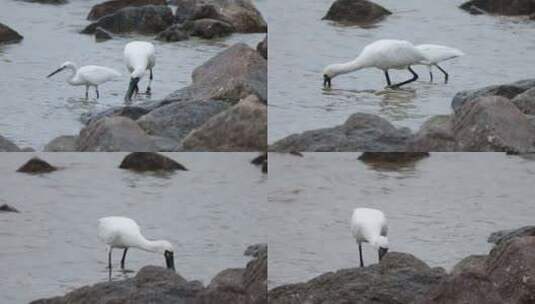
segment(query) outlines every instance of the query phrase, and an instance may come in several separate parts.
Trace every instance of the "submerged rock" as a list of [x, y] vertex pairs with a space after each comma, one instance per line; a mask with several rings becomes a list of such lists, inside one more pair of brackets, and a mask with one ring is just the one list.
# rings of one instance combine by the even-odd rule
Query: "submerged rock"
[[507, 0], [471, 0], [462, 4], [460, 8], [469, 12], [473, 14], [478, 14], [485, 13], [503, 15], [513, 16], [520, 15], [531, 15], [535, 13], [535, 3], [531, 0], [517, 0], [513, 1]]
[[393, 14], [383, 7], [367, 0], [336, 0], [332, 5], [326, 15], [321, 19], [326, 20], [330, 20], [355, 25], [369, 25], [381, 21], [387, 16]]
[[256, 49], [267, 61], [268, 57], [268, 36], [266, 35], [264, 39], [260, 42], [258, 44]]
[[2, 204], [0, 207], [0, 212], [7, 212], [20, 213], [20, 211], [13, 207], [7, 204]]
[[185, 31], [184, 31], [180, 25], [174, 24], [162, 32], [159, 33], [156, 38], [158, 40], [168, 42], [173, 42], [187, 40], [189, 39], [189, 34]]
[[165, 0], [113, 0], [107, 1], [93, 6], [87, 17], [87, 20], [97, 20], [102, 17], [106, 15], [112, 14], [121, 9], [127, 7], [136, 7], [148, 5], [160, 5], [164, 6], [167, 5]]
[[37, 157], [35, 157], [31, 159], [17, 170], [17, 172], [36, 174], [47, 173], [52, 172], [57, 170], [57, 168], [51, 165], [45, 161]]
[[20, 34], [6, 25], [1, 23], [0, 24], [0, 44], [5, 43], [15, 43], [20, 41], [24, 38]]
[[160, 154], [151, 152], [134, 152], [126, 156], [120, 164], [119, 168], [123, 169], [127, 169], [137, 171], [171, 171], [180, 170], [187, 171], [186, 167], [177, 162], [172, 159]]
[[[263, 174], [268, 172], [268, 156], [267, 152], [266, 152], [254, 158], [251, 162], [252, 164], [257, 166], [261, 166]], [[252, 251], [251, 247], [247, 249]], [[247, 252], [246, 250], [246, 255], [248, 255]]]
[[199, 38], [209, 39], [228, 36], [235, 31], [234, 27], [229, 23], [214, 19], [204, 18], [191, 21], [184, 24], [183, 29], [187, 30], [191, 36], [201, 37]]
[[78, 136], [72, 135], [63, 135], [65, 136], [61, 136], [57, 137], [50, 142], [44, 147], [44, 151], [47, 152], [76, 152], [78, 149]]
[[109, 40], [113, 38], [111, 34], [107, 31], [101, 28], [102, 27], [97, 27], [94, 34], [95, 38], [97, 42], [101, 42]]
[[4, 137], [0, 135], [0, 152], [20, 152], [21, 150], [19, 147], [9, 140]]
[[371, 163], [383, 162], [388, 163], [401, 163], [412, 162], [420, 160], [424, 158], [429, 157], [430, 154], [427, 152], [365, 152], [360, 155], [358, 159], [364, 162]]

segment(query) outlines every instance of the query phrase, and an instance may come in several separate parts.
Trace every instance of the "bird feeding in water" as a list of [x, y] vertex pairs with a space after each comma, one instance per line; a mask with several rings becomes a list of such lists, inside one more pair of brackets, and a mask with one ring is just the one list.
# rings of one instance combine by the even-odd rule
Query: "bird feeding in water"
[[168, 269], [175, 270], [174, 263], [174, 250], [172, 244], [165, 240], [147, 240], [141, 233], [140, 227], [138, 225], [135, 221], [126, 217], [112, 216], [99, 219], [98, 231], [98, 235], [101, 240], [108, 245], [108, 261], [109, 275], [111, 280], [111, 273], [112, 265], [111, 261], [112, 255], [112, 250], [115, 248], [124, 250], [121, 262], [121, 269], [124, 269], [125, 260], [128, 249], [132, 247], [146, 251], [156, 253], [163, 254], [165, 259], [166, 265]]
[[447, 83], [449, 76], [447, 72], [441, 67], [437, 64], [439, 63], [465, 55], [463, 52], [458, 49], [452, 48], [447, 46], [430, 44], [423, 44], [415, 47], [426, 57], [426, 61], [422, 62], [422, 64], [428, 66], [429, 70], [430, 78], [430, 82], [433, 82], [433, 78], [432, 69], [433, 66], [437, 67], [445, 76], [445, 83]]
[[[387, 88], [398, 88], [403, 85], [410, 83], [417, 80], [418, 76], [410, 66], [419, 64], [426, 60], [426, 57], [415, 47], [409, 41], [397, 40], [390, 40], [386, 39], [376, 41], [364, 47], [358, 57], [352, 61], [344, 63], [332, 64], [325, 68], [323, 74], [325, 88], [330, 88], [332, 80], [336, 76], [367, 68], [376, 68], [383, 71], [386, 78]], [[412, 76], [409, 80], [394, 84], [392, 84], [389, 74], [389, 69], [408, 69]]]
[[71, 76], [67, 79], [67, 83], [74, 86], [85, 86], [86, 88], [85, 98], [88, 99], [89, 95], [89, 87], [95, 87], [97, 99], [99, 98], [99, 93], [98, 86], [104, 83], [114, 79], [121, 76], [120, 73], [110, 68], [100, 66], [90, 65], [77, 68], [76, 64], [72, 62], [68, 61], [64, 63], [59, 68], [47, 76], [47, 79], [58, 73], [65, 70], [71, 70]]
[[151, 83], [153, 79], [153, 71], [156, 61], [154, 44], [142, 41], [134, 41], [127, 44], [124, 49], [124, 57], [127, 68], [130, 73], [130, 82], [125, 97], [125, 101], [131, 101], [133, 93], [138, 94], [139, 91], [138, 84], [140, 80], [148, 69], [150, 73], [148, 86], [146, 90], [147, 95], [151, 95]]
[[386, 218], [382, 211], [376, 209], [366, 208], [355, 208], [351, 220], [351, 231], [353, 236], [357, 242], [360, 262], [360, 267], [364, 267], [362, 252], [362, 243], [366, 242], [378, 250], [379, 261], [381, 261], [384, 256], [388, 251], [387, 226]]

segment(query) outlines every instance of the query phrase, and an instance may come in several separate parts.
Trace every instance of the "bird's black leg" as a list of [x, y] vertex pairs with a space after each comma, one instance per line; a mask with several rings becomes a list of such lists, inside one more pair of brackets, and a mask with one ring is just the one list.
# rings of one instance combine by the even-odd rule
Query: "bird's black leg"
[[362, 254], [362, 246], [360, 242], [358, 242], [359, 255], [360, 263], [360, 267], [364, 267], [364, 264]]
[[148, 86], [146, 90], [146, 94], [149, 95], [151, 94], [151, 86], [150, 88], [153, 78], [153, 73], [152, 69], [148, 70], [150, 71], [149, 82]]
[[99, 93], [98, 86], [95, 86], [97, 99], [99, 99]]
[[134, 88], [134, 94], [137, 95], [139, 91], [139, 88], [137, 82]]
[[408, 70], [412, 73], [413, 77], [412, 78], [406, 81], [396, 84], [395, 84], [389, 87], [395, 88], [398, 88], [403, 85], [416, 81], [418, 78], [418, 76], [410, 66], [409, 65]]
[[447, 83], [449, 78], [449, 77], [448, 73], [437, 64], [434, 65], [445, 75], [445, 83]]
[[430, 83], [434, 82], [433, 81], [433, 77], [432, 68], [433, 67], [429, 66], [429, 71], [430, 79]]
[[391, 81], [389, 75], [388, 70], [385, 70], [384, 72], [386, 79], [388, 88], [389, 87], [391, 86]]
[[86, 88], [85, 99], [88, 100], [89, 92], [88, 94], [89, 86], [86, 86]]
[[125, 259], [127, 252], [128, 248], [125, 248], [123, 254], [121, 261], [121, 269], [124, 269]]
[[108, 257], [108, 261], [109, 277], [109, 281], [111, 281], [112, 269], [111, 259], [112, 255], [112, 247], [109, 247]]

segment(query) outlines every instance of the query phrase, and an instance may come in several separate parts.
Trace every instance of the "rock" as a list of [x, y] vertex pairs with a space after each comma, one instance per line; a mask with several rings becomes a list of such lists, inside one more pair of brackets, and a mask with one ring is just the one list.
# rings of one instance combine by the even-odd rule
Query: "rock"
[[149, 137], [136, 122], [128, 118], [119, 116], [110, 118], [106, 117], [90, 124], [80, 131], [79, 142], [79, 151], [97, 151], [116, 152], [121, 151], [152, 152], [156, 152], [157, 148]]
[[259, 43], [258, 44], [256, 49], [267, 61], [268, 57], [268, 39], [267, 34], [264, 39]]
[[20, 34], [6, 25], [0, 23], [0, 44], [7, 43], [15, 43], [20, 41], [24, 38]]
[[507, 242], [515, 238], [523, 237], [528, 236], [535, 236], [535, 226], [525, 226], [518, 229], [507, 230], [503, 230], [492, 233], [488, 238], [488, 242], [497, 245], [499, 245], [504, 242]]
[[166, 29], [165, 31], [159, 33], [156, 38], [158, 40], [168, 42], [173, 42], [187, 40], [189, 39], [189, 35], [186, 31], [182, 30], [181, 26], [174, 24]]
[[332, 5], [326, 15], [321, 20], [330, 20], [353, 25], [369, 25], [381, 21], [387, 16], [393, 14], [383, 7], [367, 0], [336, 0]]
[[179, 145], [179, 143], [173, 139], [172, 138], [156, 136], [150, 136], [150, 138], [153, 143], [157, 148], [157, 151], [162, 152], [171, 152], [176, 151]]
[[57, 170], [57, 168], [51, 165], [45, 161], [40, 159], [36, 157], [35, 157], [31, 159], [17, 170], [17, 172], [36, 174], [47, 173], [52, 172]]
[[398, 163], [396, 164], [403, 163], [412, 162], [417, 161], [429, 157], [430, 154], [427, 152], [364, 152], [357, 158], [366, 163]]
[[439, 115], [430, 118], [423, 124], [413, 138], [409, 141], [409, 151], [419, 152], [420, 151], [426, 151], [445, 152], [458, 151], [458, 144], [454, 134], [453, 134], [451, 118], [449, 115]]
[[261, 151], [266, 150], [267, 134], [267, 106], [261, 102], [256, 96], [250, 95], [236, 105], [212, 117], [200, 127], [192, 131], [182, 142], [182, 150], [189, 151]]
[[136, 120], [151, 111], [143, 107], [133, 106], [120, 106], [118, 107], [113, 107], [100, 112], [90, 112], [82, 114], [80, 119], [86, 126], [101, 119], [105, 117], [119, 117], [117, 116], [129, 118], [133, 120]]
[[[247, 264], [243, 277], [243, 284], [249, 299], [248, 303], [257, 304], [263, 304], [268, 303], [267, 292], [268, 266], [268, 255], [267, 244], [256, 244], [257, 250], [255, 254], [255, 258]], [[250, 250], [250, 246], [246, 252]]]
[[35, 3], [46, 4], [59, 5], [68, 3], [68, 1], [66, 0], [21, 0], [25, 2]]
[[366, 267], [340, 270], [323, 274], [305, 283], [293, 284], [277, 287], [269, 291], [270, 303], [275, 304], [305, 303], [309, 304], [324, 303], [341, 303], [364, 304], [374, 303], [391, 304], [399, 304], [410, 303], [421, 298], [433, 287], [437, 286], [446, 275], [443, 269], [433, 269], [410, 254], [389, 252], [380, 263]]
[[20, 211], [13, 207], [7, 204], [4, 204], [0, 206], [0, 212], [7, 212], [20, 213]]
[[0, 152], [19, 152], [21, 151], [20, 148], [9, 140], [4, 137], [0, 135]]
[[112, 35], [108, 32], [100, 27], [97, 27], [94, 34], [97, 42], [101, 42], [106, 41], [112, 39]]
[[44, 147], [44, 151], [47, 152], [76, 152], [78, 149], [78, 136], [72, 135], [63, 135], [65, 136], [61, 136], [57, 137], [50, 142]]
[[127, 155], [120, 164], [119, 168], [123, 169], [127, 169], [137, 171], [172, 171], [179, 170], [188, 171], [185, 167], [177, 162], [163, 155], [157, 153], [147, 152], [135, 152]]
[[[267, 152], [258, 156], [251, 161], [251, 163], [257, 166], [262, 166], [262, 171], [263, 173], [267, 173], [268, 169], [268, 157]], [[246, 250], [246, 254], [247, 256], [247, 252]], [[249, 248], [248, 249], [249, 251]]]
[[[263, 255], [267, 255], [268, 251], [268, 248], [267, 243], [261, 243], [257, 244], [251, 245], [247, 247], [244, 253], [245, 256], [251, 256], [257, 258], [262, 256]], [[267, 160], [267, 155], [266, 158]]]
[[191, 36], [194, 36], [202, 38], [209, 39], [228, 36], [235, 31], [233, 26], [229, 23], [223, 21], [212, 19], [204, 18], [191, 21], [184, 24], [183, 28], [189, 31]]
[[148, 134], [171, 138], [179, 142], [194, 129], [199, 127], [215, 115], [230, 107], [227, 103], [220, 101], [210, 100], [208, 101], [199, 101], [177, 102], [160, 107], [139, 118], [137, 122]]
[[215, 276], [209, 284], [208, 288], [215, 289], [221, 288], [228, 289], [233, 289], [239, 292], [243, 292], [243, 276], [245, 272], [245, 268], [233, 268], [227, 269], [222, 271]]
[[535, 87], [535, 79], [527, 79], [508, 84], [495, 85], [473, 90], [462, 91], [456, 94], [453, 99], [451, 106], [456, 113], [465, 103], [470, 102], [480, 97], [489, 96], [501, 96], [506, 98], [511, 99], [524, 92], [531, 88]]
[[165, 0], [111, 0], [93, 6], [87, 17], [87, 20], [97, 20], [102, 17], [106, 15], [112, 14], [121, 9], [127, 7], [138, 7], [148, 5], [152, 5], [163, 6], [167, 5]]
[[510, 16], [523, 15], [531, 15], [535, 13], [535, 6], [533, 0], [517, 0], [513, 1], [507, 0], [473, 0], [463, 3], [460, 8], [473, 14], [477, 14], [479, 12], [485, 12], [491, 14], [506, 15]]
[[303, 133], [291, 135], [276, 142], [270, 146], [270, 151], [281, 152], [299, 151], [316, 152], [324, 152], [345, 151], [349, 152], [360, 151], [378, 151], [382, 152], [399, 151], [406, 151], [407, 147], [407, 143], [411, 136], [410, 130], [406, 128], [397, 129], [386, 120], [376, 115], [363, 113], [355, 113], [350, 116], [343, 125], [329, 128], [307, 131]]
[[464, 151], [475, 151], [479, 152], [492, 151], [504, 151], [527, 152], [535, 150], [534, 146], [535, 142], [535, 130], [530, 124], [527, 118], [508, 100], [502, 97], [494, 96], [478, 98], [466, 104], [454, 115], [452, 124], [454, 136], [457, 140], [459, 150]]
[[147, 6], [135, 7], [128, 7], [120, 9], [114, 13], [104, 16], [86, 27], [82, 32], [86, 34], [94, 34], [97, 28], [100, 27], [115, 34], [124, 33], [155, 34], [165, 30], [173, 23], [174, 19], [171, 9], [167, 6], [145, 5]]
[[489, 255], [470, 255], [459, 262], [454, 266], [451, 272], [452, 275], [456, 275], [465, 272], [474, 272], [483, 273], [485, 269], [487, 260]]
[[525, 114], [530, 115], [535, 115], [535, 87], [527, 90], [520, 94], [519, 94], [512, 99], [513, 104], [522, 112]]

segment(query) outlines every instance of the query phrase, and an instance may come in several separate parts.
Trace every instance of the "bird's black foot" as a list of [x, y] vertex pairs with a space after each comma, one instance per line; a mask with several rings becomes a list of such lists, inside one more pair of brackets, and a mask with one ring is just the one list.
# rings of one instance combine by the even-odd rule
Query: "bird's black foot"
[[147, 87], [146, 91], [146, 95], [151, 95], [151, 88], [149, 87]]

